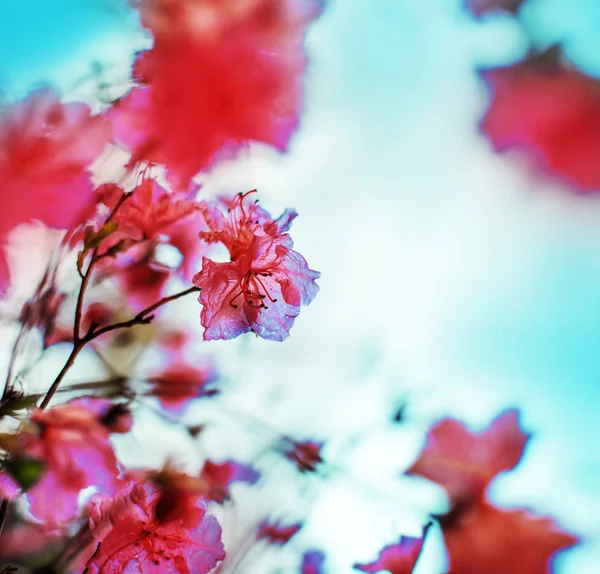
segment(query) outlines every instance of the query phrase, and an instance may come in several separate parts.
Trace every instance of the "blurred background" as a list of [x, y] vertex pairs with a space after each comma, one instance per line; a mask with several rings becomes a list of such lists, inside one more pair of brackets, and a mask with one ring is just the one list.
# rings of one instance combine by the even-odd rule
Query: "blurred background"
[[[327, 565], [331, 573], [350, 572], [353, 561], [369, 562], [381, 547], [404, 534], [418, 534], [427, 514], [444, 510], [444, 498], [435, 486], [401, 475], [419, 453], [427, 429], [440, 417], [453, 416], [481, 428], [507, 406], [521, 409], [524, 427], [534, 434], [519, 468], [494, 482], [491, 499], [502, 506], [523, 507], [554, 516], [563, 527], [582, 536], [582, 545], [556, 558], [557, 574], [593, 573], [600, 563], [600, 419], [600, 196], [575, 194], [564, 184], [540, 173], [519, 155], [496, 155], [477, 127], [488, 104], [488, 93], [475, 70], [512, 63], [523, 58], [528, 46], [523, 26], [507, 16], [491, 16], [478, 23], [463, 10], [460, 0], [354, 0], [347, 2], [331, 0], [319, 21], [308, 32], [310, 58], [303, 123], [285, 157], [258, 145], [200, 177], [205, 197], [259, 188], [262, 205], [275, 214], [292, 205], [301, 214], [292, 227], [296, 247], [322, 275], [320, 295], [300, 316], [286, 343], [275, 344], [248, 336], [234, 341], [203, 344], [199, 351], [213, 356], [229, 384], [216, 426], [210, 428], [201, 445], [212, 456], [234, 456], [268, 466], [278, 478], [264, 494], [264, 506], [255, 509], [257, 497], [243, 497], [229, 520], [234, 526], [255, 511], [307, 522], [283, 554], [256, 556], [272, 566], [245, 566], [248, 572], [293, 572], [298, 559], [295, 549], [320, 548], [329, 551]], [[4, 100], [14, 100], [42, 82], [53, 82], [70, 99], [93, 99], [99, 81], [114, 85], [125, 81], [135, 51], [150, 45], [132, 12], [119, 0], [32, 0], [0, 3], [0, 86]], [[586, 73], [600, 75], [600, 4], [595, 0], [530, 0], [520, 18], [541, 49], [560, 41], [568, 57]], [[150, 412], [135, 428], [135, 443], [121, 444], [124, 461], [157, 465], [169, 455], [188, 467], [196, 464], [177, 428], [155, 426]], [[259, 446], [282, 434], [301, 440], [324, 441], [324, 476], [300, 477], [264, 455]], [[436, 574], [446, 571], [440, 533], [432, 533], [415, 573]], [[184, 316], [194, 322], [200, 310], [193, 299], [179, 305]], [[204, 405], [185, 413], [188, 421], [211, 415]], [[140, 445], [152, 448], [148, 460], [135, 459]]]

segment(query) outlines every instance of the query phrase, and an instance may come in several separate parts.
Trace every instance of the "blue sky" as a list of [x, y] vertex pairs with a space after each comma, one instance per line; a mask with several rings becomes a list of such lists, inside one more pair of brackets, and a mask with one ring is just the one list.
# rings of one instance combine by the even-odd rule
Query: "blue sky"
[[[261, 189], [271, 211], [293, 204], [301, 212], [293, 236], [310, 263], [323, 272], [321, 295], [301, 316], [284, 351], [253, 341], [253, 357], [264, 369], [256, 385], [277, 379], [283, 356], [309, 396], [320, 391], [335, 402], [340, 414], [335, 424], [328, 409], [310, 414], [333, 432], [354, 432], [342, 419], [348, 415], [366, 445], [345, 462], [356, 473], [384, 488], [395, 489], [398, 473], [414, 456], [429, 422], [448, 413], [482, 426], [505, 407], [518, 406], [535, 436], [525, 460], [513, 476], [500, 478], [493, 494], [498, 501], [556, 515], [562, 524], [583, 535], [587, 544], [558, 560], [558, 574], [592, 572], [600, 560], [598, 516], [600, 470], [598, 406], [600, 402], [600, 201], [595, 198], [576, 198], [559, 183], [536, 176], [519, 158], [498, 158], [475, 129], [487, 97], [473, 69], [515, 61], [526, 49], [521, 30], [502, 16], [477, 24], [460, 10], [459, 0], [342, 0], [333, 1], [308, 38], [312, 59], [307, 88], [306, 114], [289, 156], [282, 158], [259, 146], [206, 178], [206, 191]], [[46, 78], [58, 83], [69, 93], [95, 60], [126, 70], [134, 50], [143, 45], [134, 16], [116, 0], [38, 0], [26, 4], [2, 3], [0, 13], [0, 77], [5, 95], [13, 99]], [[594, 0], [532, 0], [523, 15], [542, 46], [563, 40], [568, 54], [589, 73], [600, 74], [600, 4]], [[359, 537], [351, 542], [365, 560], [382, 541], [389, 542], [404, 528], [417, 533], [422, 510], [439, 495], [423, 486], [423, 497], [405, 519], [382, 516], [380, 506], [356, 509], [358, 495], [336, 486], [320, 502], [314, 536], [322, 540], [351, 517], [365, 521]], [[393, 398], [409, 395], [417, 432], [382, 428], [369, 435]], [[336, 548], [335, 571], [345, 572], [350, 531], [345, 538], [328, 540]], [[417, 574], [441, 573], [438, 549], [431, 547]], [[226, 359], [239, 351], [237, 344], [218, 348]], [[397, 439], [406, 441], [402, 452], [389, 454]], [[366, 468], [378, 464], [382, 473], [374, 477]], [[292, 406], [280, 415], [283, 422], [295, 412]], [[326, 511], [337, 513], [338, 521], [329, 522]], [[309, 355], [314, 359], [306, 365], [297, 357]], [[368, 521], [378, 521], [375, 535]]]

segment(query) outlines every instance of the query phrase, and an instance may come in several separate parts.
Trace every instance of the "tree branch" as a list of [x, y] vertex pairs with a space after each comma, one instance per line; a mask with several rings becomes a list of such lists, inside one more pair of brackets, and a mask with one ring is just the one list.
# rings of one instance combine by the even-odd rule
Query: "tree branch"
[[78, 339], [74, 342], [74, 346], [65, 364], [51, 386], [39, 407], [40, 409], [44, 409], [52, 399], [64, 377], [81, 351], [88, 343], [105, 334], [116, 330], [150, 323], [154, 317], [153, 312], [164, 305], [191, 293], [201, 291], [198, 287], [193, 286], [181, 292], [163, 298], [140, 312], [135, 316], [129, 320], [120, 322], [100, 328], [98, 328], [93, 325], [84, 337]]

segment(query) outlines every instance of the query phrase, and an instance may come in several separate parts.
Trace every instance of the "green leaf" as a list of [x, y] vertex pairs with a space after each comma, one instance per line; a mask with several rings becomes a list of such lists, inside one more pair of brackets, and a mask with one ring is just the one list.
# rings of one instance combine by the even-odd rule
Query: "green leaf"
[[11, 416], [17, 413], [18, 411], [31, 408], [35, 406], [40, 397], [39, 393], [34, 395], [23, 395], [14, 397], [7, 401], [0, 409], [0, 413], [3, 415], [9, 415]]
[[86, 255], [87, 255], [88, 251], [87, 249], [84, 249], [78, 252], [77, 261], [77, 267], [81, 275], [83, 272], [83, 267]]
[[10, 457], [5, 462], [5, 469], [11, 476], [21, 487], [25, 491], [35, 485], [40, 479], [44, 470], [45, 466], [43, 461], [24, 456]]
[[131, 247], [137, 243], [137, 241], [130, 239], [123, 239], [108, 249], [106, 251], [106, 256], [112, 257], [116, 257], [117, 255], [126, 251]]
[[93, 227], [90, 226], [85, 229], [84, 236], [84, 246], [87, 250], [96, 248], [109, 236], [118, 230], [118, 223], [111, 221], [104, 224], [102, 228], [95, 233]]

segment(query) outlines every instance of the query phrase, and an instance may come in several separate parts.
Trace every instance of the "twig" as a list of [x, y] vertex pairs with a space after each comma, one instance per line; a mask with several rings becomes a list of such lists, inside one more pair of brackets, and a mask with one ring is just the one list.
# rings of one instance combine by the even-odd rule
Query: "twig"
[[99, 329], [92, 329], [85, 338], [88, 342], [108, 332], [123, 328], [128, 328], [137, 325], [150, 323], [154, 317], [152, 313], [165, 304], [180, 298], [194, 292], [199, 292], [200, 288], [194, 286], [173, 295], [165, 297], [137, 314], [136, 316], [129, 320], [109, 325]]
[[[3, 400], [13, 387], [14, 370], [19, 353], [24, 340], [29, 331], [31, 318], [34, 308], [34, 301], [43, 293], [44, 289], [48, 283], [52, 284], [55, 280], [56, 276], [56, 265], [51, 272], [49, 267], [45, 271], [44, 275], [37, 287], [33, 297], [25, 303], [24, 314], [21, 319], [21, 326], [12, 348], [4, 389], [2, 395]], [[50, 273], [50, 280], [48, 278]]]
[[[91, 278], [93, 269], [99, 259], [98, 255], [99, 247], [101, 246], [96, 246], [93, 250], [89, 265], [85, 273], [82, 277], [82, 283], [78, 295], [76, 306], [74, 324], [74, 333], [73, 337], [75, 345], [81, 340], [80, 334], [85, 294]], [[121, 205], [131, 196], [131, 193], [123, 193], [116, 205], [104, 223], [105, 226], [112, 221]]]
[[76, 341], [72, 350], [65, 364], [48, 391], [39, 408], [43, 409], [48, 405], [66, 374], [73, 364], [77, 356], [86, 345], [97, 338], [109, 332], [124, 328], [128, 328], [138, 325], [147, 324], [151, 322], [154, 317], [153, 312], [162, 306], [168, 303], [191, 293], [201, 290], [194, 286], [173, 295], [165, 297], [154, 304], [143, 310], [131, 319], [103, 327], [98, 329], [94, 324], [84, 336]]
[[1, 537], [3, 529], [8, 512], [8, 505], [9, 501], [5, 496], [0, 504], [0, 537]]
[[[92, 325], [86, 336], [82, 340], [81, 335], [81, 327], [85, 294], [91, 278], [93, 269], [97, 259], [99, 245], [93, 249], [91, 260], [85, 273], [82, 277], [82, 282], [78, 294], [75, 313], [73, 331], [73, 340], [74, 346], [65, 364], [52, 384], [39, 408], [44, 409], [49, 403], [67, 372], [73, 364], [77, 356], [87, 343], [92, 339], [87, 340], [95, 325]], [[105, 221], [104, 225], [112, 221], [121, 205], [131, 196], [131, 193], [123, 193], [115, 206]]]
[[75, 344], [65, 364], [52, 384], [39, 407], [40, 409], [44, 409], [48, 405], [64, 377], [73, 364], [76, 358], [86, 344], [83, 340], [82, 340]]

